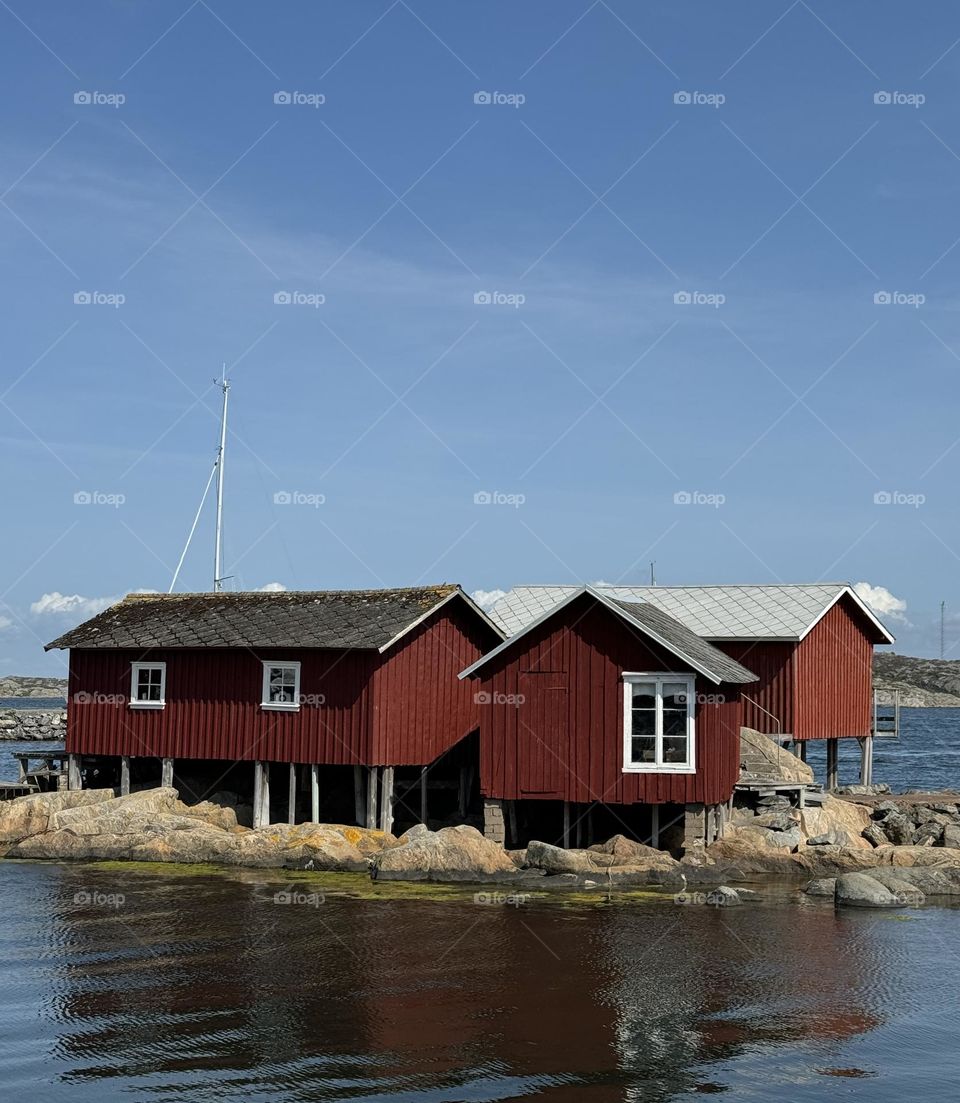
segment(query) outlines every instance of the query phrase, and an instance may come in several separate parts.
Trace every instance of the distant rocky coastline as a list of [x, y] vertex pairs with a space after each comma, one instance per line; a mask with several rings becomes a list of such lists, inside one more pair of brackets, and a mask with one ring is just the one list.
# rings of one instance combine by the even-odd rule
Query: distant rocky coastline
[[15, 741], [61, 741], [65, 738], [66, 726], [66, 709], [14, 708], [0, 709], [0, 740]]
[[874, 660], [874, 687], [884, 695], [899, 691], [901, 707], [960, 707], [960, 660], [927, 659], [890, 653], [876, 653]]
[[0, 698], [45, 698], [50, 699], [65, 698], [67, 691], [67, 679], [35, 676], [11, 676], [0, 676]]

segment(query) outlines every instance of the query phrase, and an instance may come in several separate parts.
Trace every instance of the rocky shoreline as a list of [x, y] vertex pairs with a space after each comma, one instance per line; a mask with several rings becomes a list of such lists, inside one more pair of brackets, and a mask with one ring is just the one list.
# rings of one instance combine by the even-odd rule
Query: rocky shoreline
[[0, 709], [0, 740], [21, 741], [61, 741], [65, 738], [67, 713], [65, 709], [13, 708]]
[[[933, 804], [916, 795], [869, 803], [826, 797], [823, 808], [761, 813], [730, 827], [722, 840], [679, 858], [618, 835], [586, 849], [567, 850], [536, 840], [522, 850], [508, 851], [470, 826], [446, 827], [434, 832], [419, 824], [398, 838], [376, 830], [336, 824], [274, 824], [257, 830], [238, 825], [234, 808], [211, 800], [187, 806], [173, 788], [154, 788], [119, 797], [110, 788], [29, 795], [0, 805], [0, 858], [17, 859], [159, 862], [327, 872], [366, 873], [376, 881], [409, 881], [501, 886], [507, 891], [651, 889], [673, 894], [678, 903], [700, 902], [722, 906], [739, 905], [752, 890], [742, 887], [787, 879], [813, 897], [832, 896], [839, 906], [914, 907], [930, 899], [960, 897], [960, 848], [943, 844], [960, 806], [960, 794], [937, 794]], [[887, 832], [905, 838], [908, 824], [923, 820], [910, 833], [922, 842], [891, 842]], [[942, 827], [939, 844], [933, 831], [926, 824]]]

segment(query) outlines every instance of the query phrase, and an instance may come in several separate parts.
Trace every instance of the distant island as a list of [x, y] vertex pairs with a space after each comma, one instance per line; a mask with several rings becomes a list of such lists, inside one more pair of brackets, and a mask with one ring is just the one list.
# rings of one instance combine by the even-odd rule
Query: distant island
[[36, 676], [17, 676], [11, 675], [0, 677], [0, 698], [28, 697], [33, 698], [65, 698], [67, 691], [67, 679]]
[[874, 658], [874, 684], [876, 689], [889, 692], [899, 690], [901, 707], [960, 707], [960, 660], [948, 660], [921, 658], [890, 653], [877, 653]]

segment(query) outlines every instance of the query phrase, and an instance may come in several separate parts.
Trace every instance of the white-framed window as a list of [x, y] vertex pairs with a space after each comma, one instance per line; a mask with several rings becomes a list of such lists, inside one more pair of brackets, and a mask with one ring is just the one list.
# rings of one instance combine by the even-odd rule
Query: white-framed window
[[295, 710], [299, 709], [300, 699], [300, 662], [289, 661], [263, 661], [263, 672], [261, 707], [266, 709]]
[[131, 666], [131, 681], [130, 706], [137, 708], [164, 708], [165, 702], [166, 665], [162, 662], [133, 662]]
[[696, 695], [695, 676], [669, 673], [624, 673], [624, 772], [660, 772], [695, 773], [695, 713]]

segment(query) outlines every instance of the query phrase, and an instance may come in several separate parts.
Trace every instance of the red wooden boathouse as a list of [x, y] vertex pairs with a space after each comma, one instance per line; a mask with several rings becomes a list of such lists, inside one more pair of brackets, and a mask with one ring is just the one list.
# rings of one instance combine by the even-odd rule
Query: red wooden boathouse
[[[872, 669], [874, 646], [893, 643], [895, 639], [848, 583], [820, 583], [798, 585], [624, 586], [599, 586], [598, 591], [619, 599], [651, 603], [753, 671], [758, 679], [743, 691], [743, 724], [780, 740], [794, 740], [803, 756], [807, 740], [827, 740], [827, 787], [834, 788], [837, 782], [837, 740], [852, 737], [862, 741], [862, 780], [872, 780]], [[509, 636], [518, 632], [577, 589], [570, 586], [525, 586], [515, 588], [493, 607], [490, 615]]]
[[79, 784], [81, 770], [124, 789], [160, 776], [198, 799], [216, 789], [251, 791], [254, 823], [271, 822], [270, 780], [284, 819], [336, 819], [390, 827], [395, 793], [413, 821], [425, 816], [428, 788], [435, 788], [437, 801], [465, 814], [477, 782], [470, 772], [479, 712], [471, 687], [456, 678], [459, 671], [502, 640], [502, 633], [458, 585], [391, 590], [132, 595], [46, 646], [70, 649], [66, 750], [71, 757], [71, 785]]
[[[488, 834], [519, 846], [532, 837], [582, 842], [623, 832], [677, 848], [700, 838], [708, 842], [719, 828], [720, 807], [730, 799], [740, 772], [741, 694], [756, 680], [753, 673], [652, 604], [620, 601], [592, 587], [580, 587], [460, 674], [481, 685], [480, 772]], [[505, 831], [496, 830], [503, 816]]]

